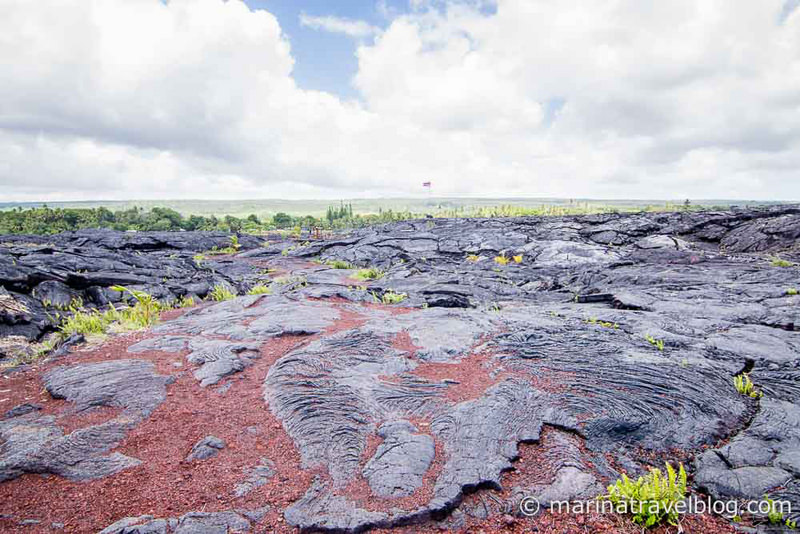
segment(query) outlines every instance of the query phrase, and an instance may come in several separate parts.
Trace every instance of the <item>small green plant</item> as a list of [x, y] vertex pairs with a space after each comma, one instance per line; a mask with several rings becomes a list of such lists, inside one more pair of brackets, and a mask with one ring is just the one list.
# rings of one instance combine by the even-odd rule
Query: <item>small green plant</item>
[[647, 528], [666, 522], [670, 525], [677, 526], [679, 522], [678, 503], [686, 499], [687, 477], [683, 465], [679, 464], [677, 473], [670, 463], [666, 463], [666, 477], [659, 469], [653, 468], [648, 474], [633, 481], [623, 474], [621, 479], [608, 487], [608, 493], [600, 497], [612, 502], [616, 510], [632, 515], [634, 523]]
[[113, 307], [105, 311], [82, 309], [82, 304], [74, 303], [70, 308], [71, 314], [63, 318], [59, 315], [60, 324], [57, 329], [62, 337], [68, 337], [74, 334], [93, 335], [103, 335], [113, 328], [121, 330], [134, 330], [148, 327], [158, 322], [160, 312], [167, 308], [149, 294], [145, 292], [120, 286], [112, 286], [110, 289], [131, 295], [135, 301], [134, 305], [118, 310]]
[[273, 280], [274, 283], [280, 285], [290, 285], [294, 284], [303, 287], [307, 285], [307, 281], [306, 277], [302, 276], [281, 276], [283, 277], [278, 277]]
[[193, 297], [180, 296], [175, 303], [175, 308], [189, 308], [194, 306], [195, 302]]
[[795, 296], [799, 294], [798, 290], [795, 288], [791, 288], [787, 290], [786, 291], [786, 295], [791, 296]]
[[271, 288], [264, 284], [257, 284], [251, 288], [247, 293], [249, 295], [267, 295], [271, 294]]
[[55, 349], [61, 339], [63, 339], [61, 335], [56, 334], [52, 334], [40, 342], [18, 347], [4, 347], [6, 353], [9, 357], [0, 363], [0, 369], [4, 368], [15, 367], [26, 364], [33, 364], [42, 359]]
[[512, 258], [515, 263], [518, 264], [522, 263], [523, 259], [523, 255], [516, 255]]
[[106, 333], [112, 321], [113, 323], [112, 314], [98, 312], [96, 309], [91, 311], [74, 311], [71, 315], [64, 318], [58, 328], [63, 337], [68, 337], [76, 334], [87, 335], [101, 335]]
[[733, 382], [736, 389], [740, 394], [753, 398], [759, 398], [763, 396], [763, 392], [757, 390], [754, 384], [747, 373], [743, 373], [733, 377]]
[[645, 337], [646, 340], [660, 351], [663, 351], [665, 346], [665, 342], [663, 340], [654, 338], [654, 337], [649, 334], [648, 333]]
[[771, 258], [771, 265], [774, 267], [786, 268], [795, 266], [793, 265], [795, 264], [791, 262], [778, 257], [775, 257]]
[[230, 290], [224, 285], [216, 285], [209, 293], [208, 297], [212, 300], [219, 302], [224, 301], [230, 300], [234, 299], [237, 295]]
[[240, 250], [241, 246], [239, 242], [239, 239], [237, 235], [231, 235], [230, 237], [231, 245], [230, 249], [231, 248], [235, 251], [236, 251]]
[[508, 264], [511, 260], [505, 256], [504, 252], [503, 254], [494, 257], [494, 262], [498, 264], [499, 265], [504, 266]]
[[141, 327], [147, 327], [157, 322], [160, 312], [165, 308], [153, 296], [145, 292], [117, 285], [110, 288], [112, 290], [130, 294], [136, 301], [135, 305], [124, 310], [124, 319]]
[[374, 292], [372, 293], [374, 301], [389, 305], [398, 304], [406, 299], [408, 295], [404, 293], [397, 293], [392, 290], [388, 290], [384, 292], [380, 299], [377, 296]]
[[774, 501], [768, 496], [768, 495], [764, 495], [764, 501], [769, 504], [770, 509], [767, 513], [767, 518], [770, 524], [774, 525], [781, 524], [785, 525], [788, 528], [793, 530], [797, 527], [797, 523], [785, 517]]
[[203, 253], [198, 253], [193, 256], [193, 259], [196, 264], [199, 265], [207, 259], [206, 255], [202, 254]]
[[353, 265], [345, 261], [339, 260], [332, 260], [325, 263], [334, 269], [352, 269]]
[[593, 317], [586, 320], [586, 323], [595, 325], [600, 326], [604, 328], [615, 329], [619, 329], [619, 324], [600, 320]]
[[355, 276], [357, 279], [366, 281], [369, 280], [376, 280], [381, 278], [384, 276], [384, 272], [376, 268], [366, 268], [364, 269], [359, 269]]
[[466, 261], [474, 263], [479, 262], [482, 258], [481, 256], [473, 254], [471, 254], [466, 257]]
[[299, 248], [301, 246], [299, 245], [293, 245], [286, 248], [281, 251], [281, 255], [285, 257], [289, 255], [289, 253]]

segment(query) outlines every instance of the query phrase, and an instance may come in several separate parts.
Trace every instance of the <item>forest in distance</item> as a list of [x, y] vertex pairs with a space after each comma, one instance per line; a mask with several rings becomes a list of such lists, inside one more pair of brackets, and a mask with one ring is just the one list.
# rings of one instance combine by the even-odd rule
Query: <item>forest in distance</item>
[[[670, 211], [724, 208], [735, 204], [731, 201], [699, 201], [667, 202], [645, 201], [606, 201], [547, 199], [432, 199], [359, 199], [329, 203], [322, 210], [322, 201], [163, 201], [160, 206], [144, 200], [140, 206], [132, 202], [105, 202], [0, 204], [0, 234], [31, 234], [46, 235], [89, 228], [106, 228], [121, 231], [221, 231], [255, 233], [276, 230], [299, 230], [303, 228], [340, 229], [360, 227], [381, 223], [428, 217], [476, 217], [481, 218], [531, 216], [558, 216], [600, 213], [648, 211]], [[754, 201], [740, 204], [749, 206], [771, 204]]]

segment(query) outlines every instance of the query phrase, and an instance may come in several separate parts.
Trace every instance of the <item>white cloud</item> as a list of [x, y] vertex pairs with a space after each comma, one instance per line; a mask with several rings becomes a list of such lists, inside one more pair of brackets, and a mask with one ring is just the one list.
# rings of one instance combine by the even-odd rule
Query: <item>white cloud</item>
[[301, 25], [314, 29], [343, 34], [355, 38], [365, 38], [370, 37], [379, 33], [380, 29], [362, 20], [356, 20], [332, 16], [312, 16], [304, 14], [300, 14], [300, 21]]
[[0, 200], [29, 198], [306, 197], [418, 193], [422, 181], [432, 180], [437, 193], [451, 195], [581, 196], [631, 198], [800, 198], [800, 10], [786, 12], [784, 0], [677, 0], [650, 5], [631, 0], [567, 4], [553, 0], [498, 0], [495, 14], [488, 14], [485, 1], [419, 0], [412, 13], [395, 17], [381, 34], [357, 21], [307, 17], [307, 23], [358, 37], [377, 36], [358, 48], [359, 69], [355, 83], [364, 101], [347, 103], [329, 93], [299, 89], [291, 76], [294, 60], [276, 19], [265, 11], [251, 11], [239, 0], [68, 0], [41, 2], [6, 0], [0, 29]]

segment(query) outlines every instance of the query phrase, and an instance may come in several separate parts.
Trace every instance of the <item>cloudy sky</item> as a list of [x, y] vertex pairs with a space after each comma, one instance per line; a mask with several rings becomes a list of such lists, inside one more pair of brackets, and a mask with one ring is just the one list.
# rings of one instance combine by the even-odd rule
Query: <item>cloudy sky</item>
[[594, 0], [588, 3], [547, 0], [0, 0], [0, 200], [191, 198], [327, 198], [420, 195], [423, 181], [432, 181], [437, 195], [632, 198], [800, 199], [800, 0]]

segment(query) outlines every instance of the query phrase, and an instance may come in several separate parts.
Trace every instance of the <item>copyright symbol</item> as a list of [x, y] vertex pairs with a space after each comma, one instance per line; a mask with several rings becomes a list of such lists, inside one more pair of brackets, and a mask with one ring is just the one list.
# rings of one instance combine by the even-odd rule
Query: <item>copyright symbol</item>
[[524, 516], [529, 517], [533, 517], [538, 513], [540, 509], [540, 505], [539, 501], [535, 498], [530, 496], [526, 496], [521, 499], [519, 506], [520, 513]]

